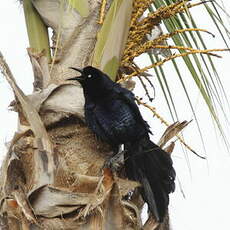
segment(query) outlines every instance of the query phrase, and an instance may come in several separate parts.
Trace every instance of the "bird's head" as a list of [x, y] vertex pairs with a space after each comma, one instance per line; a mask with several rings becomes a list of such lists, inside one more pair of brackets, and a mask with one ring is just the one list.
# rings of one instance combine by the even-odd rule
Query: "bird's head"
[[82, 75], [67, 79], [68, 80], [75, 80], [79, 82], [82, 86], [92, 84], [96, 84], [102, 78], [103, 74], [100, 70], [91, 66], [88, 66], [82, 69], [77, 68], [73, 67], [70, 67], [70, 69], [72, 69], [80, 73]]

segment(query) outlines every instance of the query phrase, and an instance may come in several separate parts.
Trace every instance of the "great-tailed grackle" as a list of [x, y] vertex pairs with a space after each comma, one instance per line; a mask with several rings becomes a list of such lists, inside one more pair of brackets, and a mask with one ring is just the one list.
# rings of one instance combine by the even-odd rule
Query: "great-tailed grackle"
[[147, 202], [149, 209], [158, 222], [162, 222], [167, 210], [169, 202], [169, 193], [174, 191], [175, 187], [175, 171], [172, 165], [171, 157], [163, 150], [151, 141], [149, 136], [150, 130], [148, 125], [141, 115], [138, 107], [135, 102], [135, 98], [133, 93], [114, 82], [104, 73], [90, 65], [82, 69], [71, 68], [81, 73], [81, 75], [67, 80], [77, 80], [82, 85], [85, 98], [85, 116], [86, 122], [90, 129], [101, 139], [111, 145], [113, 149], [118, 149], [121, 144], [124, 144], [125, 152], [125, 170], [129, 179], [139, 181], [142, 185], [141, 192], [143, 199]]

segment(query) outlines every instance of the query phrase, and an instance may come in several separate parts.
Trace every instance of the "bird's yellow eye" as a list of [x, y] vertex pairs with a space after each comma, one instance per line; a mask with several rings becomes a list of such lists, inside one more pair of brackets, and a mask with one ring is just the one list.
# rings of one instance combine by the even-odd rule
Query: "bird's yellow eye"
[[90, 78], [93, 76], [89, 74], [87, 77]]

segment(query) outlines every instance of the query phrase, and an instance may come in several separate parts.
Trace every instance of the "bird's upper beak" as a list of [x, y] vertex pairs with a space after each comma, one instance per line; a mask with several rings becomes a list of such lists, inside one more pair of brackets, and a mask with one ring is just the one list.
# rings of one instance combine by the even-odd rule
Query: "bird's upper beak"
[[83, 75], [83, 70], [78, 68], [73, 67], [69, 67], [69, 68], [81, 73], [81, 74], [82, 75], [71, 78], [67, 79], [68, 80], [76, 80], [80, 82], [84, 80], [85, 80], [84, 73]]

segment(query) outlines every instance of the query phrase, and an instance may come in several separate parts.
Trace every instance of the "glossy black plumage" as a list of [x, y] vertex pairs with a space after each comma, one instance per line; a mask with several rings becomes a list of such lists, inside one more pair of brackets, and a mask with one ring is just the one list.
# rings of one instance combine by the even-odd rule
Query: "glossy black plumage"
[[143, 198], [147, 203], [151, 212], [159, 222], [163, 221], [164, 216], [167, 211], [169, 200], [168, 194], [174, 191], [175, 187], [174, 178], [175, 180], [175, 172], [172, 165], [171, 157], [151, 141], [149, 137], [150, 130], [148, 124], [143, 119], [135, 102], [135, 98], [132, 92], [111, 81], [109, 77], [98, 69], [89, 66], [81, 70], [73, 68], [82, 74], [80, 77], [73, 78], [69, 80], [78, 80], [81, 84], [83, 88], [85, 99], [85, 115], [86, 121], [89, 127], [98, 137], [111, 145], [114, 149], [118, 149], [119, 145], [124, 144], [126, 152], [125, 155], [125, 168], [128, 178], [139, 181], [142, 185], [141, 193]]

